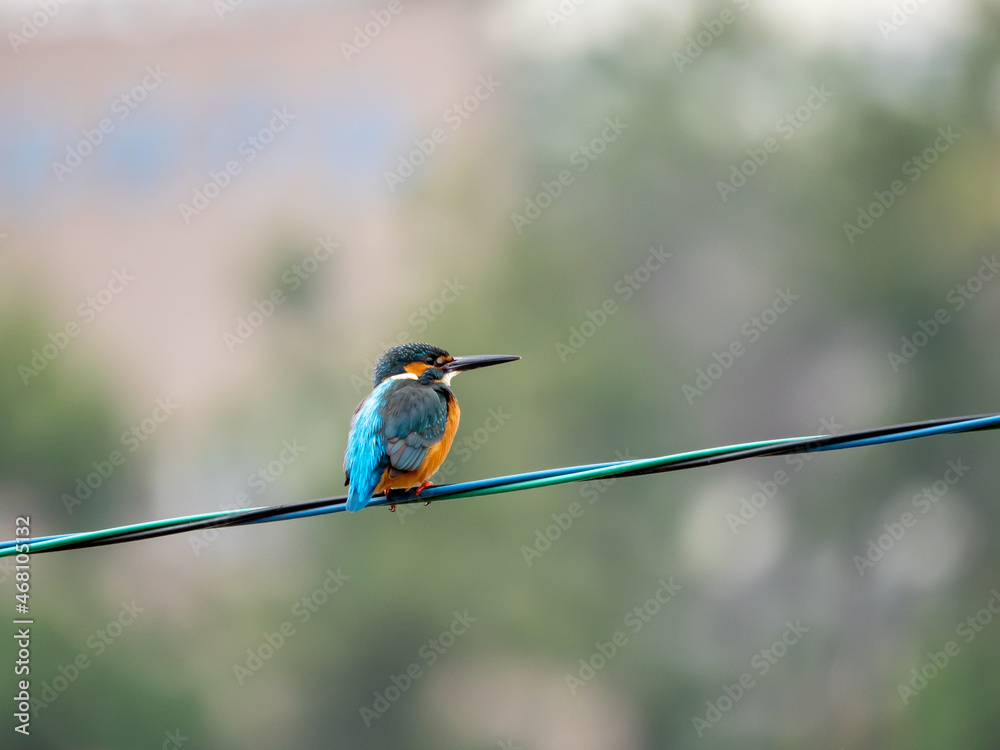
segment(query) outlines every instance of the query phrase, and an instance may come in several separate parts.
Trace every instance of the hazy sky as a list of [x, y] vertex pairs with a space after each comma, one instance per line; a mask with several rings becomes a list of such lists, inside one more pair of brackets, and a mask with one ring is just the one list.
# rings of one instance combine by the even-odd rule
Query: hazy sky
[[[928, 37], [937, 38], [955, 33], [969, 23], [971, 0], [773, 0], [730, 0], [736, 14], [751, 9], [771, 19], [774, 25], [808, 46], [843, 41], [908, 39], [911, 44]], [[494, 4], [494, 15], [512, 36], [522, 36], [538, 30], [558, 33], [564, 43], [578, 44], [614, 32], [638, 9], [655, 9], [683, 21], [709, 21], [700, 5], [692, 0], [676, 0], [666, 3], [655, 0], [502, 0]], [[95, 12], [107, 18], [123, 11], [132, 16], [142, 6], [156, 6], [157, 19], [168, 7], [178, 16], [202, 17], [213, 3], [207, 0], [63, 0], [58, 19], [52, 20], [53, 28], [86, 19], [93, 22]], [[13, 25], [17, 24], [19, 17], [39, 9], [39, 0], [0, 0], [0, 11], [14, 16]], [[289, 0], [216, 0], [246, 8], [265, 5], [290, 5]], [[906, 16], [899, 33], [886, 33], [878, 24], [892, 19], [896, 9], [896, 19]], [[571, 8], [567, 22], [554, 27], [546, 11]], [[362, 3], [351, 0], [339, 0], [342, 5], [365, 5], [375, 8], [385, 4], [377, 2]], [[913, 13], [899, 15], [902, 5]], [[6, 32], [12, 30], [10, 21], [5, 21]]]

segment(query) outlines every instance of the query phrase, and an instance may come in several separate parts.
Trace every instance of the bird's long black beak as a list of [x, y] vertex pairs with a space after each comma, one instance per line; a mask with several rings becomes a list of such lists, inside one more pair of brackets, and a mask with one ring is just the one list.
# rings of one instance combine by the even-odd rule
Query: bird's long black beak
[[473, 356], [463, 356], [455, 357], [443, 366], [444, 371], [454, 373], [519, 360], [521, 357], [514, 355], [475, 355]]

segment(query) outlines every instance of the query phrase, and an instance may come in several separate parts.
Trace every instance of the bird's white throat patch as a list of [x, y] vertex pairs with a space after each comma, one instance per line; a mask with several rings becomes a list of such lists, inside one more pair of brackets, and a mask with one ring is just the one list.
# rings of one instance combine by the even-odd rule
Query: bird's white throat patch
[[[418, 375], [411, 373], [406, 372], [390, 376], [388, 379], [397, 380], [409, 379], [418, 380]], [[439, 381], [449, 385], [453, 377], [457, 375], [461, 371], [446, 371], [443, 376]]]

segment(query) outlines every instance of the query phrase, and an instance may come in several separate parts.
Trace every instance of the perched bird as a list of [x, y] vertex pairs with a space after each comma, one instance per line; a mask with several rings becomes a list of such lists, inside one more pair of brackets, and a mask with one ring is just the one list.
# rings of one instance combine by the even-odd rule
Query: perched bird
[[512, 355], [494, 355], [453, 357], [444, 350], [425, 343], [411, 343], [390, 348], [377, 360], [373, 377], [373, 390], [359, 405], [352, 418], [344, 464], [348, 492], [347, 511], [358, 511], [367, 505], [375, 492], [385, 492], [387, 497], [390, 489], [418, 487], [418, 493], [430, 484], [429, 479], [443, 463], [453, 442], [459, 422], [460, 410], [450, 387], [451, 379], [459, 372], [521, 359]]

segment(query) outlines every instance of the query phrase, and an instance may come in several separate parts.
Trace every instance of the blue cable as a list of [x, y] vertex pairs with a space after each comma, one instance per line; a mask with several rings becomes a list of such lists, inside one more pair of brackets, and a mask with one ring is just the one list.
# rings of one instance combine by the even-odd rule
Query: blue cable
[[[390, 498], [374, 497], [368, 507], [402, 504], [448, 497], [468, 497], [529, 488], [551, 479], [559, 483], [622, 476], [634, 476], [706, 465], [756, 456], [817, 452], [889, 443], [929, 436], [968, 431], [1000, 428], [1000, 414], [927, 421], [837, 436], [819, 436], [770, 440], [695, 451], [650, 459], [623, 460], [543, 470], [426, 488], [418, 499], [412, 492]], [[282, 506], [265, 507], [212, 512], [97, 531], [43, 536], [29, 539], [32, 552], [84, 547], [148, 538], [195, 529], [251, 524], [310, 517], [343, 511], [346, 507], [345, 497], [333, 497], [293, 504], [299, 508], [281, 512]], [[24, 544], [25, 540], [0, 541], [0, 557], [9, 556], [17, 544]], [[853, 439], [851, 435], [865, 435]]]

